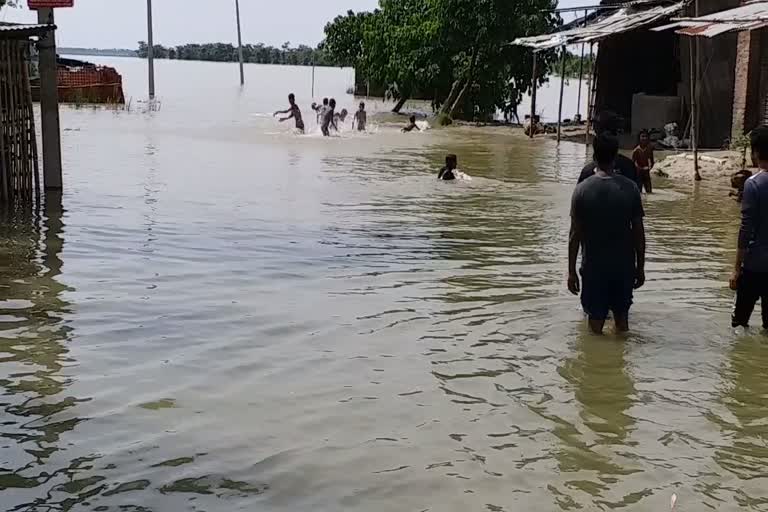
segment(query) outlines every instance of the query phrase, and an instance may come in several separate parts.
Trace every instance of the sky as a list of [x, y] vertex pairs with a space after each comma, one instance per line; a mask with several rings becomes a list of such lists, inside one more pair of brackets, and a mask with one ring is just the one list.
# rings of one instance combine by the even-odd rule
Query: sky
[[[315, 45], [322, 40], [324, 27], [327, 22], [350, 9], [357, 11], [374, 9], [378, 4], [378, 0], [240, 0], [242, 30], [244, 43], [262, 43], [278, 46], [290, 41], [293, 47], [299, 44]], [[142, 0], [75, 0], [75, 8], [56, 9], [57, 45], [67, 47], [112, 48], [136, 48], [138, 40], [146, 40], [146, 2]], [[153, 0], [154, 43], [172, 46], [192, 42], [236, 42], [234, 0]], [[0, 21], [36, 22], [36, 14], [25, 8], [19, 9], [4, 8], [0, 13]], [[568, 7], [594, 4], [597, 0], [560, 0], [560, 7]]]

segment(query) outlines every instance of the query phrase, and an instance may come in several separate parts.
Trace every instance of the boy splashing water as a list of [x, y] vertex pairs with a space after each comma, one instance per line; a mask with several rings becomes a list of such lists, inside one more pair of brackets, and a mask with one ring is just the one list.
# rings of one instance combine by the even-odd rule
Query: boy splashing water
[[273, 117], [282, 114], [289, 114], [287, 117], [279, 119], [280, 123], [286, 121], [292, 118], [295, 119], [295, 128], [303, 134], [305, 130], [305, 127], [300, 109], [299, 108], [295, 101], [295, 96], [292, 92], [288, 97], [289, 104], [289, 108], [283, 111], [278, 111], [273, 114]]

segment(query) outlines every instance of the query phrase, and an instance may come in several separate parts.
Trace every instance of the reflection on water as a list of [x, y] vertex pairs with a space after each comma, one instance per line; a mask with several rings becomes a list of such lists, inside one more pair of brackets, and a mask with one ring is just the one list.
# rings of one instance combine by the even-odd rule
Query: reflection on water
[[[181, 84], [197, 80], [177, 98], [166, 95], [163, 110], [150, 115], [83, 109], [62, 111], [67, 187], [63, 199], [48, 195], [39, 212], [9, 214], [0, 220], [0, 408], [0, 495], [4, 511], [326, 510], [666, 510], [672, 493], [679, 494], [681, 509], [766, 510], [766, 342], [761, 336], [736, 337], [728, 327], [731, 295], [724, 286], [734, 251], [738, 209], [717, 186], [658, 182], [659, 192], [645, 199], [649, 245], [647, 286], [637, 294], [629, 339], [595, 338], [585, 332], [578, 303], [564, 288], [569, 200], [586, 152], [582, 146], [524, 139], [504, 130], [460, 128], [405, 135], [384, 122], [374, 134], [343, 133], [338, 138], [299, 137], [255, 112], [272, 112], [292, 83], [276, 68], [256, 86], [202, 101], [197, 90], [229, 91], [216, 64], [174, 63], [164, 76]], [[470, 182], [440, 183], [434, 178], [447, 152], [457, 153]], [[128, 83], [144, 79], [127, 64], [124, 70]]]

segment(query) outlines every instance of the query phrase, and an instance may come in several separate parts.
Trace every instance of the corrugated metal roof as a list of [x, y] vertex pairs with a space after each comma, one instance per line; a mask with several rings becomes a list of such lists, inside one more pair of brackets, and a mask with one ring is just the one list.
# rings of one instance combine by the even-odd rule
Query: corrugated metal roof
[[39, 36], [44, 34], [49, 31], [57, 29], [55, 25], [41, 24], [19, 24], [0, 22], [0, 38], [23, 38], [33, 36]]
[[680, 13], [685, 2], [679, 2], [671, 5], [643, 8], [641, 4], [622, 8], [604, 15], [599, 16], [585, 26], [572, 28], [549, 34], [515, 39], [511, 44], [530, 47], [536, 50], [544, 50], [567, 45], [597, 42], [608, 37], [645, 27]]
[[768, 26], [768, 1], [759, 0], [731, 9], [695, 18], [683, 18], [676, 20], [671, 24], [656, 28], [655, 31], [676, 29], [676, 33], [690, 36], [713, 37], [725, 33], [735, 31], [745, 31], [759, 29]]

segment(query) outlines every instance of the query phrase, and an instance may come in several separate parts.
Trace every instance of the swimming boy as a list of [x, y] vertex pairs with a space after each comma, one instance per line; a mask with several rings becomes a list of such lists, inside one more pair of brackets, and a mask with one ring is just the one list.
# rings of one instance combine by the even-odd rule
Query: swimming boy
[[416, 124], [416, 117], [412, 115], [409, 119], [409, 124], [405, 127], [402, 130], [403, 133], [411, 132], [415, 129], [418, 131], [420, 131], [417, 125]]
[[639, 135], [639, 144], [633, 151], [632, 159], [637, 171], [639, 183], [643, 186], [648, 194], [652, 193], [651, 169], [655, 166], [654, 151], [653, 146], [650, 140], [649, 132], [646, 130], [642, 130]]
[[448, 154], [445, 159], [445, 166], [439, 171], [438, 178], [440, 180], [448, 181], [455, 180], [456, 176], [454, 172], [457, 168], [457, 156], [454, 154]]
[[305, 127], [300, 109], [299, 108], [295, 101], [295, 96], [292, 92], [288, 97], [289, 104], [289, 108], [283, 111], [278, 111], [274, 113], [273, 117], [279, 114], [285, 114], [290, 113], [287, 117], [279, 119], [280, 123], [286, 121], [292, 118], [295, 119], [295, 128], [304, 134]]
[[359, 106], [359, 110], [355, 114], [353, 121], [352, 128], [354, 129], [357, 124], [357, 131], [365, 131], [367, 123], [367, 113], [365, 110], [365, 103], [361, 102]]

